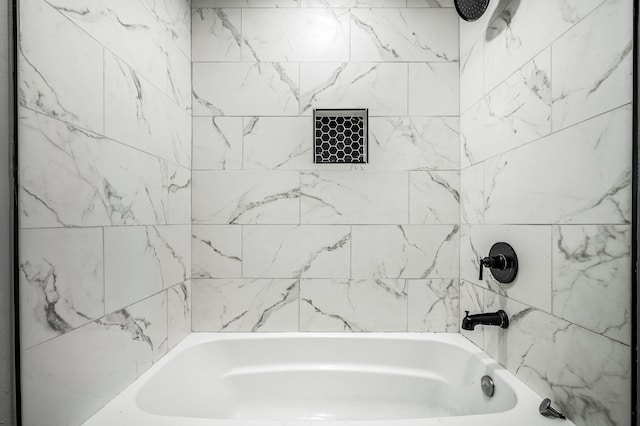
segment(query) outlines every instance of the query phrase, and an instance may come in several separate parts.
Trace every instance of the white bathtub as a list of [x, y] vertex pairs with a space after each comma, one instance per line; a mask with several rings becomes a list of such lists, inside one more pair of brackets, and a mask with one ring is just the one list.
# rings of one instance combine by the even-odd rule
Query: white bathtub
[[[546, 419], [537, 412], [542, 399], [494, 361], [459, 334], [328, 334], [322, 333], [232, 334], [196, 333], [187, 338], [122, 393], [86, 422], [85, 426], [133, 425], [138, 426], [273, 426], [277, 425], [298, 426], [316, 425], [335, 426], [427, 426], [436, 425], [459, 426], [548, 426], [554, 424], [570, 426], [571, 422]], [[489, 374], [495, 382], [495, 395], [490, 398], [481, 393], [480, 378]]]

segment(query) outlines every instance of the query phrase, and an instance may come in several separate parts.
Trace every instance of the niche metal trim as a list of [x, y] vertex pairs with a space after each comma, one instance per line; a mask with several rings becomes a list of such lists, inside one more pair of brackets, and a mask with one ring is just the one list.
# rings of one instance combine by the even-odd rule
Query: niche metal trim
[[313, 109], [314, 137], [314, 163], [338, 164], [359, 163], [368, 163], [368, 109]]

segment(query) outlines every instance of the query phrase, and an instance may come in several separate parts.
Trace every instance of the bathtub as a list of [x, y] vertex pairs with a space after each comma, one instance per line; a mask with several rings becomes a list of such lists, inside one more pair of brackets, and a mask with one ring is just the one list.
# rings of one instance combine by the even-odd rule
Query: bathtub
[[[453, 426], [574, 425], [570, 422], [546, 419], [537, 412], [542, 399], [507, 371], [459, 334], [396, 334], [298, 333], [246, 334], [193, 333], [124, 391], [86, 422], [85, 426], [133, 425], [138, 426], [302, 426], [314, 425], [335, 426]], [[484, 374], [491, 376], [496, 387], [493, 397], [484, 396], [479, 382]]]

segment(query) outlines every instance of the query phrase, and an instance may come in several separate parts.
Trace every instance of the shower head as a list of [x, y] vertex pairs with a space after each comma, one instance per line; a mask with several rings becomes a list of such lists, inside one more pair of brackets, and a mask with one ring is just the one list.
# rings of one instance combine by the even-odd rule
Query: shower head
[[475, 21], [481, 17], [487, 9], [490, 0], [454, 0], [455, 7], [460, 17], [466, 21]]

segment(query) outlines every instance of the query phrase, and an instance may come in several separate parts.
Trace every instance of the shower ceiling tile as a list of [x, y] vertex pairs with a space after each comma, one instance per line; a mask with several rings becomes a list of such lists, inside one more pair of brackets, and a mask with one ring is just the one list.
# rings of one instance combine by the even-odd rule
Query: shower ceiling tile
[[243, 118], [239, 117], [193, 117], [192, 121], [193, 131], [193, 170], [229, 170], [242, 169], [243, 161]]
[[299, 90], [298, 86], [299, 74], [298, 64], [288, 63], [193, 63], [193, 115], [198, 116], [224, 115], [247, 116], [267, 115], [271, 116], [288, 115], [297, 115], [299, 106]]
[[455, 117], [370, 117], [369, 122], [370, 141], [369, 146], [369, 162], [366, 166], [366, 170], [459, 170], [459, 119]]
[[485, 94], [491, 90], [510, 75], [602, 3], [605, 0], [558, 0], [556, 1], [514, 1], [507, 3], [503, 9], [498, 8], [498, 14], [489, 26], [485, 26], [483, 30], [485, 39], [484, 62], [484, 68]]
[[112, 139], [185, 167], [191, 167], [191, 120], [188, 112], [177, 105], [163, 93], [141, 77], [131, 68], [108, 52], [105, 55], [105, 134]]
[[547, 48], [533, 60], [520, 69], [467, 111], [461, 115], [461, 133], [464, 139], [464, 147], [463, 166], [474, 164], [547, 135], [551, 132], [551, 49]]
[[219, 332], [224, 331], [234, 332], [263, 331], [298, 331], [299, 293], [299, 283], [297, 279], [229, 279], [205, 280], [193, 280], [193, 331]]
[[302, 225], [300, 226], [244, 226], [243, 235], [243, 272], [245, 277], [288, 278], [348, 278], [350, 274], [351, 233], [349, 226], [333, 225]]
[[103, 47], [43, 1], [28, 1], [20, 6], [20, 32], [18, 58], [18, 88], [19, 92], [18, 101], [21, 105], [96, 132], [103, 132]]
[[361, 332], [382, 331], [396, 332], [407, 331], [407, 290], [405, 280], [320, 280], [302, 279], [300, 285], [300, 331], [334, 332], [345, 331]]
[[271, 170], [275, 169], [284, 170], [297, 170], [314, 169], [312, 147], [312, 117], [245, 117], [244, 124], [243, 150], [244, 156], [243, 162], [245, 170]]
[[411, 171], [409, 175], [409, 223], [414, 224], [458, 224], [460, 220], [460, 173], [456, 171], [429, 172], [425, 171]]
[[409, 63], [409, 115], [443, 116], [458, 116], [460, 100], [459, 91], [460, 78], [459, 73], [459, 64], [455, 62], [432, 62], [428, 63]]
[[304, 115], [311, 115], [313, 108], [368, 108], [370, 116], [407, 115], [407, 64], [399, 63], [300, 63], [300, 80], [301, 94], [300, 112]]
[[104, 315], [104, 297], [102, 239], [102, 228], [79, 229], [81, 228], [61, 229], [42, 229], [22, 230], [20, 236], [20, 291], [21, 331], [22, 346], [26, 349], [69, 331]]
[[242, 23], [243, 33], [242, 58], [246, 61], [290, 62], [303, 61], [309, 62], [322, 61], [349, 61], [349, 11], [345, 9], [312, 9], [265, 8], [244, 10], [242, 14]]
[[352, 277], [357, 278], [454, 278], [459, 276], [459, 225], [411, 225], [407, 226], [393, 225], [360, 225], [352, 227], [353, 238], [352, 257]]
[[398, 8], [400, 9], [355, 9], [351, 11], [351, 61], [407, 61], [414, 62], [437, 61], [458, 61], [458, 16], [453, 9], [432, 8], [414, 9]]
[[633, 33], [633, 6], [630, 0], [609, 0], [565, 34], [553, 44], [553, 129], [558, 130], [632, 101], [633, 89], [632, 45]]
[[192, 208], [193, 223], [200, 224], [295, 224], [299, 223], [299, 173], [293, 171], [196, 171], [193, 174], [194, 183], [193, 192], [194, 196]]
[[457, 333], [459, 329], [459, 279], [431, 279], [429, 280], [407, 280], [408, 284], [408, 332], [442, 332]]
[[408, 176], [406, 172], [373, 172], [351, 171], [318, 171], [318, 172], [301, 172], [301, 223], [318, 224], [379, 224], [408, 223]]
[[192, 59], [194, 62], [215, 61], [223, 61], [236, 62], [241, 61], [241, 9], [214, 9], [206, 8], [204, 9], [193, 9], [192, 18]]
[[631, 305], [629, 297], [631, 290], [630, 272], [631, 268], [631, 231], [630, 226], [563, 225], [553, 227], [553, 314], [566, 320], [626, 344], [631, 344]]
[[242, 276], [242, 227], [234, 225], [192, 225], [192, 256], [191, 277], [196, 278], [234, 278]]
[[587, 223], [591, 224], [606, 223], [630, 224], [631, 205], [631, 135], [632, 109], [628, 106], [594, 118], [485, 162], [485, 223], [505, 224], [512, 223]]

